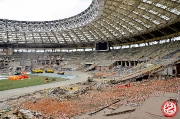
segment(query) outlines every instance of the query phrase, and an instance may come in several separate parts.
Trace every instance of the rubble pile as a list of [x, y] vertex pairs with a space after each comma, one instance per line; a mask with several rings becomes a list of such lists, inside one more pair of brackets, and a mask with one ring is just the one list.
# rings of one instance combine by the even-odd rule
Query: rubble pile
[[[132, 82], [128, 84], [114, 84], [110, 83], [108, 84], [97, 82], [93, 82], [88, 84], [84, 83], [83, 84], [79, 83], [78, 84], [66, 87], [59, 87], [51, 89], [47, 89], [42, 91], [36, 92], [36, 95], [42, 95], [37, 98], [33, 100], [28, 100], [21, 103], [23, 104], [16, 106], [21, 108], [18, 109], [20, 110], [24, 110], [28, 109], [32, 114], [34, 116], [38, 119], [38, 116], [45, 117], [49, 117], [53, 118], [58, 117], [58, 118], [63, 117], [67, 117], [69, 118], [78, 115], [89, 113], [93, 113], [103, 108], [110, 107], [117, 108], [125, 104], [133, 107], [137, 107], [141, 105], [145, 100], [146, 99], [152, 95], [157, 95], [160, 93], [166, 92], [170, 92], [177, 93], [180, 83], [180, 79], [176, 78], [172, 78], [174, 79], [164, 80], [150, 80], [138, 82]], [[154, 93], [155, 91], [158, 92], [158, 93]], [[39, 113], [34, 113], [34, 112], [38, 112]]]
[[5, 119], [14, 118], [18, 118], [22, 119], [27, 118], [24, 114], [17, 110], [11, 110], [13, 111], [9, 111], [5, 113], [4, 111], [4, 114], [2, 110], [0, 114], [1, 119]]
[[49, 98], [44, 98], [36, 102], [25, 102], [22, 107], [24, 109], [39, 110], [37, 111], [43, 113], [43, 116], [46, 117], [50, 117], [54, 118], [59, 116], [59, 114], [60, 116], [62, 112], [65, 113], [71, 113], [69, 109], [69, 108], [73, 107], [70, 105], [72, 105], [70, 101], [60, 102], [60, 101]]

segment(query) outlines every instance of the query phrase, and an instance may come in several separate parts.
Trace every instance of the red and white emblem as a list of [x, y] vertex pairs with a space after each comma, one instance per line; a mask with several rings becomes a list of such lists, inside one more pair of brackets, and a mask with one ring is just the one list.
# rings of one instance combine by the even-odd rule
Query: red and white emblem
[[165, 117], [173, 117], [177, 114], [178, 110], [178, 106], [176, 102], [174, 101], [165, 101], [162, 106], [161, 108], [162, 112]]

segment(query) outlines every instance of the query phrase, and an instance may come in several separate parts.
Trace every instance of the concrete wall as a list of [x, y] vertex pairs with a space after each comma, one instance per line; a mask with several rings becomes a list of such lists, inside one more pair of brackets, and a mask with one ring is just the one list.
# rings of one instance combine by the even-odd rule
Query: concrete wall
[[96, 66], [95, 69], [99, 71], [109, 71], [110, 67], [108, 66]]
[[162, 71], [157, 74], [162, 75], [174, 75], [175, 72], [172, 71], [177, 69], [175, 68], [177, 67], [171, 66], [170, 66], [166, 68]]

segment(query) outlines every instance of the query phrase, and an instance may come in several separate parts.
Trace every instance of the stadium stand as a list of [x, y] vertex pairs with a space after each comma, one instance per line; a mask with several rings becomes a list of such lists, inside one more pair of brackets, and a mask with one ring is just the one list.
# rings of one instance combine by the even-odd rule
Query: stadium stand
[[[21, 21], [4, 19], [0, 19], [0, 74], [13, 74], [21, 68], [21, 70], [29, 72], [33, 69], [52, 69], [58, 72], [63, 70], [63, 74], [67, 71], [71, 73], [78, 71], [82, 73], [91, 74], [98, 79], [108, 79], [107, 83], [103, 83], [100, 81], [97, 86], [92, 83], [82, 92], [89, 98], [80, 100], [81, 106], [71, 110], [73, 116], [86, 112], [94, 111], [95, 106], [98, 109], [118, 99], [121, 104], [130, 104], [128, 101], [132, 99], [137, 99], [141, 96], [139, 100], [144, 100], [149, 97], [155, 92], [152, 91], [171, 91], [175, 92], [179, 86], [180, 68], [180, 0], [92, 0], [91, 5], [85, 10], [77, 15], [64, 19], [48, 21]], [[100, 51], [96, 50], [96, 43], [105, 43], [109, 44], [108, 50], [104, 51]], [[59, 92], [52, 89], [46, 89], [47, 95], [55, 95], [54, 91], [61, 95], [62, 90], [58, 87]], [[131, 90], [121, 89], [122, 84], [129, 83], [130, 81], [133, 86]], [[105, 88], [103, 89], [110, 93], [104, 93], [101, 89], [100, 91], [101, 82]], [[87, 94], [94, 93], [96, 87], [97, 96], [91, 96]], [[172, 79], [170, 80], [150, 80], [152, 79]], [[73, 96], [82, 95], [78, 91], [77, 95], [73, 93]], [[66, 109], [67, 105], [62, 108], [68, 113]], [[83, 84], [81, 87], [85, 86], [87, 84]], [[61, 100], [59, 95], [57, 99]], [[89, 103], [89, 105], [84, 105], [85, 103]], [[128, 88], [130, 88], [130, 84], [128, 84]], [[87, 92], [91, 87], [91, 91]], [[55, 106], [53, 102], [53, 110]], [[111, 84], [118, 84], [112, 86]], [[32, 103], [35, 105], [36, 101]], [[96, 105], [97, 102], [101, 102], [100, 103]], [[76, 104], [75, 102], [70, 105]]]

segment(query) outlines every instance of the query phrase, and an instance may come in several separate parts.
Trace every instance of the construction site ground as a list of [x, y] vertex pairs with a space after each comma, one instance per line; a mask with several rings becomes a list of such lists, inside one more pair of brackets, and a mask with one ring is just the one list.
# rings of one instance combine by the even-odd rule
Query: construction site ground
[[[87, 82], [87, 78], [93, 76], [84, 72], [75, 71], [71, 71], [65, 73], [68, 75], [76, 75], [76, 78], [73, 79], [55, 83], [23, 88], [4, 91], [0, 91], [0, 109], [3, 109], [0, 112], [0, 116], [5, 118], [9, 118], [11, 119], [15, 117], [19, 118], [44, 119], [109, 119], [166, 119], [163, 114], [161, 108], [162, 104], [166, 101], [170, 99], [177, 99], [178, 95], [178, 90], [180, 90], [180, 78], [175, 78], [159, 80], [145, 80], [136, 82], [122, 83], [115, 84], [112, 80], [107, 80], [106, 78], [98, 79], [94, 79], [94, 82]], [[180, 119], [180, 113], [178, 112], [176, 116], [171, 119]], [[180, 106], [180, 101], [177, 101], [178, 106]]]

